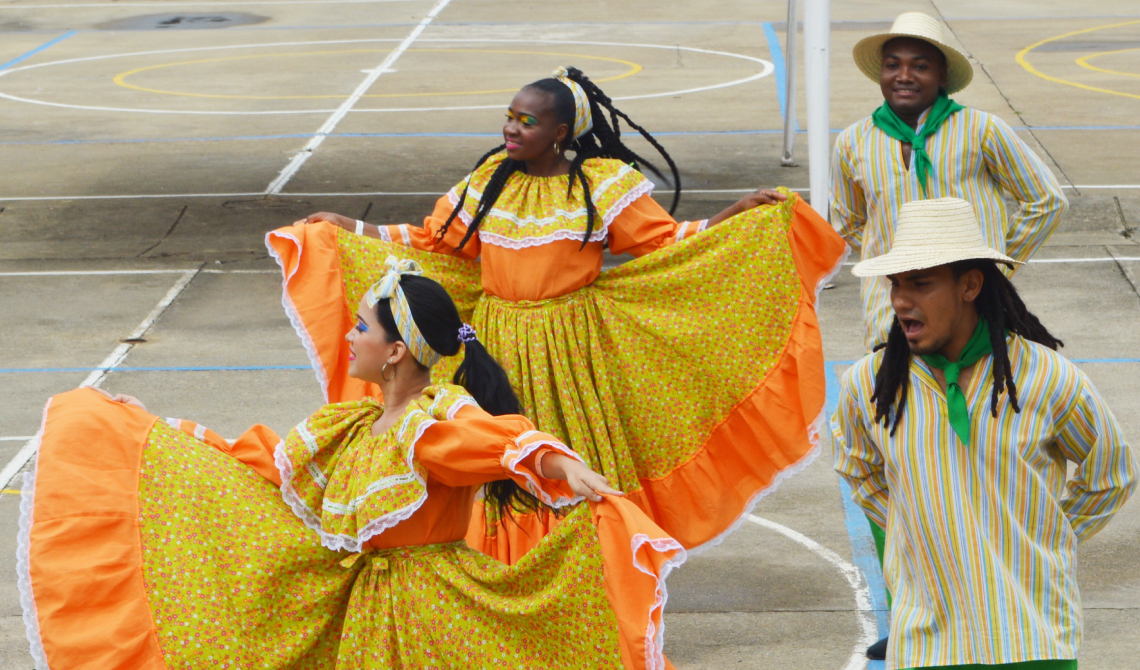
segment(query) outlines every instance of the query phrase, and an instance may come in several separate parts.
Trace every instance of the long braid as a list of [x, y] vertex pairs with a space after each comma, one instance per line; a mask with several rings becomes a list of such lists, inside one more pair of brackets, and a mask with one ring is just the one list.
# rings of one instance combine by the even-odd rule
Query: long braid
[[894, 407], [894, 421], [889, 435], [894, 435], [900, 421], [906, 401], [909, 387], [909, 372], [911, 357], [909, 345], [896, 316], [889, 332], [887, 344], [876, 346], [876, 351], [883, 348], [884, 352], [879, 368], [876, 373], [875, 386], [871, 399], [876, 408], [875, 424], [881, 421], [889, 424], [892, 408]]
[[[1063, 342], [1051, 334], [1027, 308], [1013, 285], [992, 260], [969, 260], [950, 264], [956, 278], [973, 268], [983, 273], [983, 285], [974, 303], [979, 316], [988, 322], [992, 351], [992, 376], [991, 413], [996, 419], [1001, 393], [1008, 392], [1014, 412], [1021, 412], [1006, 339], [1007, 331], [1054, 350], [1063, 346]], [[889, 422], [893, 406], [894, 420], [890, 435], [894, 435], [904, 410], [909, 382], [911, 352], [897, 317], [893, 321], [887, 343], [875, 348], [885, 350], [875, 377], [875, 387], [871, 397], [876, 409], [875, 422]]]
[[[679, 202], [681, 187], [679, 171], [673, 159], [652, 135], [615, 106], [610, 98], [577, 68], [567, 68], [569, 78], [580, 85], [586, 93], [590, 102], [593, 128], [579, 139], [568, 139], [563, 148], [576, 152], [570, 166], [567, 198], [571, 197], [575, 183], [580, 184], [587, 213], [586, 231], [581, 248], [585, 247], [594, 231], [598, 215], [583, 164], [590, 159], [604, 158], [621, 160], [640, 170], [644, 167], [664, 182], [670, 182], [658, 168], [625, 145], [621, 140], [620, 120], [624, 120], [653, 146], [662, 156], [670, 168], [674, 193], [669, 212], [674, 213]], [[461, 249], [474, 234], [493, 207], [510, 177], [516, 172], [526, 172], [525, 163], [504, 158], [491, 177], [483, 192], [478, 206], [457, 249]], [[574, 128], [574, 104], [573, 97], [566, 85], [557, 79], [548, 78], [534, 82], [526, 87], [549, 93], [553, 97], [555, 110], [562, 122]], [[470, 182], [470, 177], [457, 204], [436, 237], [442, 238], [464, 205]], [[476, 164], [476, 169], [505, 148], [503, 144], [483, 156]]]
[[[470, 178], [468, 178], [463, 190], [454, 208], [437, 235], [440, 239], [444, 236], [452, 223], [463, 208], [470, 185]], [[475, 167], [472, 171], [473, 173], [493, 156], [505, 148], [505, 143], [489, 151], [478, 160]], [[508, 159], [503, 162], [513, 162]]]

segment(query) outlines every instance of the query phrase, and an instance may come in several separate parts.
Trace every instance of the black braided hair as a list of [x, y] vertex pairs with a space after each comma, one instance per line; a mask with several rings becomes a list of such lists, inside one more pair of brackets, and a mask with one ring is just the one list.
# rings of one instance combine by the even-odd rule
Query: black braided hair
[[[569, 67], [567, 76], [582, 87], [589, 99], [593, 124], [592, 130], [576, 140], [569, 136], [563, 143], [563, 149], [576, 152], [570, 168], [568, 198], [577, 180], [581, 184], [587, 211], [587, 228], [582, 245], [583, 249], [593, 231], [597, 213], [591, 196], [590, 187], [582, 166], [585, 161], [594, 158], [609, 158], [621, 160], [640, 170], [642, 165], [664, 182], [669, 181], [658, 168], [627, 147], [621, 140], [620, 120], [624, 120], [657, 150], [669, 166], [672, 175], [673, 197], [669, 212], [673, 214], [679, 202], [681, 186], [678, 168], [663, 146], [642, 127], [631, 120], [629, 116], [615, 107], [608, 96], [577, 68]], [[510, 176], [517, 171], [526, 173], [525, 162], [504, 158], [489, 180], [470, 224], [457, 249], [461, 249], [474, 234], [495, 203]], [[545, 78], [523, 87], [542, 91], [552, 96], [554, 109], [560, 123], [565, 123], [573, 131], [575, 120], [575, 107], [573, 95], [569, 88], [556, 78]], [[455, 207], [437, 235], [442, 238], [463, 207], [469, 186], [468, 182]], [[482, 156], [476, 164], [475, 171], [490, 158], [504, 149], [505, 145], [500, 145]]]
[[[1012, 283], [1000, 270], [994, 260], [976, 259], [949, 264], [956, 279], [971, 269], [979, 269], [983, 275], [983, 285], [974, 303], [980, 318], [987, 320], [993, 353], [991, 411], [996, 419], [1001, 392], [1008, 390], [1013, 410], [1021, 412], [1008, 354], [1005, 335], [1007, 331], [1055, 350], [1063, 345], [1062, 341], [1053, 336], [1026, 307]], [[891, 426], [890, 435], [895, 435], [905, 406], [908, 391], [911, 356], [910, 348], [897, 317], [895, 317], [886, 343], [875, 347], [876, 351], [883, 349], [884, 353], [875, 377], [875, 387], [871, 398], [876, 410], [875, 421]], [[889, 422], [894, 405], [893, 425]]]

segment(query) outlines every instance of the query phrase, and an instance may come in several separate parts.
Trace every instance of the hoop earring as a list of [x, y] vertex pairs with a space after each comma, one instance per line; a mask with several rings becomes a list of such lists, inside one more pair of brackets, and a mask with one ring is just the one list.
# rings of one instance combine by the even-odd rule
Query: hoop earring
[[391, 377], [385, 376], [385, 372], [388, 370], [390, 363], [386, 363], [382, 367], [381, 371], [380, 371], [382, 379], [385, 381], [390, 381], [395, 378], [396, 374], [396, 370], [393, 368]]
[[558, 142], [556, 141], [553, 145], [554, 152], [557, 154], [561, 154], [561, 150]]

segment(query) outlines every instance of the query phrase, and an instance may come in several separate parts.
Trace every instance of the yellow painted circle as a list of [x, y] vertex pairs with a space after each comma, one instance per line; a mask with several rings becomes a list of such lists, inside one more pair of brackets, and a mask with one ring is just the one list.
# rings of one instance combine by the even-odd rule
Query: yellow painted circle
[[1121, 71], [1102, 68], [1088, 63], [1089, 59], [1128, 52], [1140, 51], [1140, 48], [1131, 48], [1112, 51], [1095, 53], [1079, 58], [1076, 62], [1082, 67], [1091, 70], [1110, 74], [1140, 78], [1140, 73]]
[[[352, 50], [297, 52], [250, 55], [194, 60], [141, 67], [118, 74], [113, 79], [114, 83], [125, 88], [152, 93], [185, 97], [262, 100], [323, 99], [346, 99], [349, 95], [322, 95], [266, 96], [191, 93], [140, 86], [126, 82], [127, 77], [143, 72], [186, 65], [289, 56], [310, 56], [355, 53], [387, 53], [389, 50], [367, 49]], [[618, 63], [627, 66], [628, 70], [618, 75], [594, 80], [600, 83], [626, 78], [641, 72], [644, 68], [636, 63], [621, 59], [584, 54], [537, 51], [465, 49], [408, 49], [412, 52], [515, 54], [522, 55], [537, 55], [596, 60]], [[504, 89], [453, 91], [421, 93], [365, 94], [364, 98], [389, 98], [455, 96], [513, 93], [519, 89]]]
[[[1140, 20], [1133, 20], [1069, 32], [1045, 39], [1026, 47], [1017, 53], [1015, 59], [1022, 67], [1032, 74], [1049, 81], [1092, 91], [1136, 99], [1140, 99], [1140, 94], [1136, 94], [1084, 84], [1063, 79], [1043, 73], [1030, 63], [1027, 58], [1028, 54], [1042, 45], [1069, 37], [1103, 30], [1131, 25], [1140, 24]], [[1076, 59], [1077, 64], [1087, 69], [1116, 74], [1122, 74], [1130, 76], [1140, 76], [1136, 74], [1106, 70], [1087, 64], [1087, 59], [1112, 53], [1118, 53], [1122, 51], [1130, 51], [1134, 49], [1127, 49], [1117, 51], [1092, 54]]]

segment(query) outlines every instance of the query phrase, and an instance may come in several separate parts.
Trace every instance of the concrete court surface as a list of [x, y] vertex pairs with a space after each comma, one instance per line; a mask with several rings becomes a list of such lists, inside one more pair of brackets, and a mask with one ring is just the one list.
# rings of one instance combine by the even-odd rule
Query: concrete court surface
[[[37, 429], [45, 398], [81, 383], [172, 293], [178, 294], [101, 386], [139, 396], [159, 415], [192, 418], [230, 437], [257, 421], [283, 432], [319, 405], [320, 395], [306, 358], [279, 305], [279, 280], [262, 244], [264, 232], [315, 210], [333, 210], [379, 223], [414, 221], [492, 145], [511, 91], [565, 63], [581, 67], [614, 97], [641, 96], [618, 105], [660, 138], [678, 162], [687, 191], [677, 217], [708, 217], [759, 184], [807, 189], [807, 169], [779, 167], [781, 107], [775, 73], [756, 78], [783, 50], [765, 40], [766, 31], [784, 41], [785, 4], [773, 1], [553, 2], [450, 0], [295, 172], [281, 172], [362, 81], [441, 4], [436, 0], [310, 0], [231, 2], [39, 2], [0, 2], [0, 332], [0, 464], [7, 463]], [[977, 68], [974, 83], [955, 99], [1002, 116], [1039, 152], [1065, 185], [1073, 205], [1060, 230], [1016, 280], [1031, 308], [1066, 342], [1065, 354], [1080, 361], [1133, 439], [1140, 434], [1139, 248], [1132, 237], [1140, 221], [1140, 8], [1132, 1], [893, 1], [836, 1], [832, 7], [832, 127], [838, 129], [870, 113], [882, 97], [849, 60], [853, 43], [910, 9], [941, 15]], [[869, 562], [864, 540], [849, 534], [826, 436], [819, 460], [759, 505], [756, 517], [715, 550], [694, 558], [671, 578], [666, 650], [679, 668], [862, 668], [867, 661], [853, 652], [881, 632], [886, 613], [857, 606], [856, 593], [875, 581]], [[1086, 632], [1080, 667], [1110, 670], [1140, 667], [1140, 506], [1133, 501], [1104, 532], [1079, 549]], [[4, 491], [0, 507], [0, 668], [31, 669], [15, 585], [14, 556], [19, 497]], [[824, 295], [821, 312], [827, 359], [836, 375], [862, 353], [856, 281], [845, 271]], [[235, 20], [204, 29], [138, 28], [163, 20], [201, 26], [220, 14]], [[806, 135], [800, 135], [797, 153], [806, 166]], [[797, 100], [800, 124], [805, 120], [802, 89]]]

